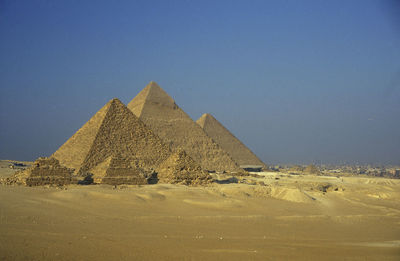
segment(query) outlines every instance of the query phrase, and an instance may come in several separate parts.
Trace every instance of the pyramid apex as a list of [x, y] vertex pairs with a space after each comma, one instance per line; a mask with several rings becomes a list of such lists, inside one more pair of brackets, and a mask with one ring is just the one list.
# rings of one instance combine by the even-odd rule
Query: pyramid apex
[[155, 82], [151, 81], [136, 97], [132, 99], [128, 106], [128, 107], [136, 116], [140, 117], [144, 104], [151, 104], [165, 107], [173, 109], [177, 108], [175, 101]]
[[152, 90], [156, 91], [160, 91], [165, 92], [155, 81], [150, 81], [143, 90], [145, 90], [152, 91]]
[[209, 113], [205, 113], [195, 122], [198, 124], [203, 128], [204, 128], [204, 126], [206, 123], [206, 121], [212, 119], [210, 120], [215, 120], [215, 118]]
[[210, 113], [204, 113], [201, 117], [207, 118], [205, 117], [210, 117], [214, 118], [212, 114]]
[[123, 103], [117, 98], [113, 98], [107, 103]]
[[159, 88], [159, 85], [154, 81], [150, 81], [148, 85], [153, 86], [158, 86]]
[[127, 106], [123, 103], [122, 102], [122, 101], [117, 98], [114, 98], [110, 100], [105, 106], [112, 107], [116, 107], [114, 106], [121, 107], [125, 107]]

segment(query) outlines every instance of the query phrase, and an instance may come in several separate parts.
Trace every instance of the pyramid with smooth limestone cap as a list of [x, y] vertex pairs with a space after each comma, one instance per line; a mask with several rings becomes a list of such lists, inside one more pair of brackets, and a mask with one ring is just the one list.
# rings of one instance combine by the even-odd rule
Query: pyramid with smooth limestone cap
[[238, 172], [242, 171], [233, 159], [216, 143], [205, 133], [203, 129], [192, 120], [182, 109], [178, 107], [173, 99], [160, 87], [155, 82], [151, 82], [128, 104], [128, 108], [166, 143], [171, 145], [172, 148], [183, 148], [189, 156], [199, 163], [202, 168], [208, 170]]
[[247, 165], [258, 165], [264, 168], [268, 167], [253, 153], [253, 152], [238, 139], [227, 129], [217, 120], [209, 113], [204, 114], [196, 121], [198, 125], [202, 127], [204, 131], [228, 153], [240, 166]]

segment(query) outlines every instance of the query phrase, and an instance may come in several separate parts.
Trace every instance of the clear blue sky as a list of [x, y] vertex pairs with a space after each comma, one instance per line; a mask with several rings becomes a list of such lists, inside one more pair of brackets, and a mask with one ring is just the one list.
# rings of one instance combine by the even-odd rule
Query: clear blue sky
[[400, 164], [400, 1], [369, 0], [351, 1], [311, 1], [107, 1], [18, 1], [0, 0], [0, 159], [32, 160], [40, 156], [49, 156], [111, 98], [117, 97], [127, 104], [149, 81], [154, 80], [172, 96], [180, 106], [195, 120], [206, 112], [211, 113], [267, 163], [309, 163], [315, 161], [330, 163], [351, 163]]

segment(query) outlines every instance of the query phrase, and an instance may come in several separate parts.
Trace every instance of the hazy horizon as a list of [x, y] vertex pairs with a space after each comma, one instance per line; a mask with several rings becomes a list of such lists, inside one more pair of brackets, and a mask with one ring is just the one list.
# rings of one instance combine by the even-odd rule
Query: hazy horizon
[[331, 164], [347, 163], [400, 165], [400, 3], [395, 1], [254, 1], [250, 3], [243, 1], [120, 1], [116, 3], [105, 1], [65, 1], [61, 2], [37, 1], [1, 1], [0, 7], [0, 159], [33, 160], [40, 156], [49, 156], [69, 138], [109, 100], [116, 97], [126, 104], [151, 81], [156, 81], [194, 121], [204, 113], [210, 113], [255, 153], [266, 164], [290, 163], [305, 164], [316, 162]]

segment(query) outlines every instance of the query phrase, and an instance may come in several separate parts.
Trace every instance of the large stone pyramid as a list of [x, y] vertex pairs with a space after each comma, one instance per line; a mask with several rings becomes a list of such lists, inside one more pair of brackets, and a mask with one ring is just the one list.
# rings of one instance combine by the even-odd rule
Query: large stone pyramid
[[165, 142], [170, 144], [174, 148], [183, 148], [191, 158], [198, 162], [203, 169], [210, 170], [237, 172], [242, 170], [239, 167], [229, 155], [203, 131], [203, 129], [192, 120], [183, 110], [178, 107], [173, 99], [162, 89], [155, 83], [155, 82], [151, 82], [128, 104], [128, 108], [141, 120], [148, 126]]
[[228, 130], [219, 122], [211, 115], [206, 113], [204, 114], [197, 120], [197, 124], [216, 142], [226, 151], [227, 151], [232, 158], [241, 166], [250, 165], [258, 165], [262, 166], [266, 169], [266, 165], [247, 147]]
[[107, 161], [113, 161], [115, 157], [122, 158], [130, 163], [134, 167], [149, 172], [157, 168], [159, 164], [169, 157], [171, 153], [170, 148], [142, 122], [123, 104], [117, 99], [112, 99], [101, 109], [51, 156], [55, 158], [64, 166], [75, 169], [75, 173], [84, 176], [89, 173], [96, 174], [96, 169], [101, 173], [102, 168], [96, 166], [101, 165], [108, 166]]

